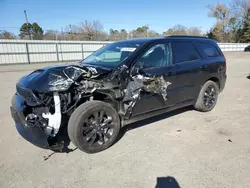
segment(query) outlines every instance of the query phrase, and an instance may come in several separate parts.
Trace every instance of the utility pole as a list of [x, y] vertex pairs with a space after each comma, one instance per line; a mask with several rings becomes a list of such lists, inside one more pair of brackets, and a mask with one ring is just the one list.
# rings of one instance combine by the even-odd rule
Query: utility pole
[[61, 40], [65, 40], [64, 39], [63, 27], [61, 27]]
[[71, 24], [69, 24], [70, 34], [71, 41], [73, 38], [72, 32], [72, 28]]
[[27, 30], [29, 36], [29, 40], [31, 40], [31, 33], [30, 32], [28, 19], [27, 14], [25, 9], [24, 11], [25, 16], [26, 20]]

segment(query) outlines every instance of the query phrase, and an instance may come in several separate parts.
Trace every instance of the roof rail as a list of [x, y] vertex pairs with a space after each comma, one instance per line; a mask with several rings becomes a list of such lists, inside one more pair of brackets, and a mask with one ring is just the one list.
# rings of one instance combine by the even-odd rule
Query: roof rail
[[189, 38], [197, 38], [206, 39], [210, 39], [208, 37], [196, 36], [180, 35], [170, 35], [172, 36], [167, 36], [164, 38], [168, 38], [171, 37], [169, 38], [174, 37]]

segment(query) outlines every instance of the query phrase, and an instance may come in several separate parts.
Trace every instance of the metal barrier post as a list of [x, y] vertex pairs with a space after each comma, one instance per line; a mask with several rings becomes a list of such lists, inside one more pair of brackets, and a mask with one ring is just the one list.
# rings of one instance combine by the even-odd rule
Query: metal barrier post
[[56, 50], [57, 62], [59, 62], [59, 58], [58, 47], [58, 43], [56, 41], [55, 46], [56, 44]]
[[26, 41], [25, 45], [26, 47], [26, 51], [28, 64], [30, 64], [30, 59], [29, 52], [28, 43]]
[[81, 45], [81, 49], [82, 55], [82, 59], [84, 59], [83, 44], [82, 42]]

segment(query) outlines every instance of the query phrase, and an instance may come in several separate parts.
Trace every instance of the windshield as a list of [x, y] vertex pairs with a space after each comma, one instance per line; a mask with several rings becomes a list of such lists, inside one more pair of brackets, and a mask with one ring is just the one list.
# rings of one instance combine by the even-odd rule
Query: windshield
[[121, 42], [117, 42], [109, 44], [95, 52], [82, 61], [82, 63], [87, 64], [95, 65], [99, 65], [109, 67], [116, 67], [118, 66], [132, 54], [138, 47], [142, 45], [143, 44], [137, 41], [123, 41]]

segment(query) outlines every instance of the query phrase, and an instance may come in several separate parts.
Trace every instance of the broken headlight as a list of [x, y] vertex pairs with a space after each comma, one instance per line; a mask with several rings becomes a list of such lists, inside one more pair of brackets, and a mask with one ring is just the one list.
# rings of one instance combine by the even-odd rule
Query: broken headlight
[[48, 82], [49, 87], [49, 91], [60, 91], [69, 89], [69, 88], [75, 80], [76, 81], [84, 72], [85, 74], [85, 71], [79, 68], [75, 67], [68, 67], [63, 70], [53, 70], [53, 71], [49, 73]]

